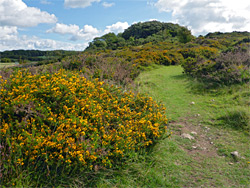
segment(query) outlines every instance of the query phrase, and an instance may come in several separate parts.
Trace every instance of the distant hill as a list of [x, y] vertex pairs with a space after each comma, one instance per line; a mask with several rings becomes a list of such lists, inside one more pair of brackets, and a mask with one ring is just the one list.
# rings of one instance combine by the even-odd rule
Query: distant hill
[[232, 38], [245, 37], [250, 37], [250, 33], [246, 31], [244, 32], [234, 31], [232, 32], [224, 32], [226, 33], [221, 32], [217, 32], [209, 33], [206, 35], [205, 34], [205, 38], [223, 38], [228, 37]]
[[191, 41], [194, 37], [188, 29], [184, 27], [177, 24], [160, 22], [158, 21], [150, 21], [146, 22], [140, 22], [132, 25], [123, 32], [117, 35], [113, 33], [109, 33], [104, 35], [100, 37], [95, 38], [89, 45], [85, 50], [88, 51], [110, 49], [114, 50], [120, 48], [127, 46], [137, 46], [152, 42], [153, 43], [168, 41], [178, 41], [184, 43]]
[[49, 51], [31, 50], [10, 50], [12, 51], [8, 51], [0, 52], [0, 62], [4, 63], [11, 62], [33, 62], [33, 61], [38, 62], [48, 60], [59, 60], [66, 56], [70, 55], [74, 55], [78, 53], [77, 52], [71, 51], [57, 50], [53, 51]]

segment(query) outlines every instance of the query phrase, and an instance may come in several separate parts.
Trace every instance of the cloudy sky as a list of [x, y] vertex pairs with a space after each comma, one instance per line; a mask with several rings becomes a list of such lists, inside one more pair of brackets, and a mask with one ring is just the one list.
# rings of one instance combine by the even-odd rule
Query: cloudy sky
[[194, 35], [204, 35], [209, 32], [222, 31], [220, 32], [243, 31], [250, 31], [250, 1], [246, 0], [0, 0], [0, 51], [16, 49], [28, 49], [51, 50], [57, 49], [72, 50], [84, 50], [90, 41], [94, 38], [110, 32], [118, 33], [123, 31], [132, 24], [141, 21], [156, 20], [164, 22], [171, 22], [186, 26], [191, 30]]

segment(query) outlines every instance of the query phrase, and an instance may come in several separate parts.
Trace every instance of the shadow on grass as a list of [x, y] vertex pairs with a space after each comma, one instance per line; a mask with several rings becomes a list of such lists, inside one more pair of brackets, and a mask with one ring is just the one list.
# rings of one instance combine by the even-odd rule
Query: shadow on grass
[[187, 75], [183, 74], [179, 75], [172, 76], [170, 77], [176, 80], [184, 80], [188, 78]]
[[231, 128], [237, 130], [244, 131], [249, 134], [250, 134], [250, 116], [248, 112], [246, 110], [242, 109], [235, 109], [233, 110], [229, 110], [226, 114], [221, 116], [217, 118], [218, 122], [218, 123], [215, 124], [219, 126]]
[[212, 83], [204, 81], [201, 81], [194, 78], [188, 76], [187, 79], [188, 80], [189, 80], [187, 84], [187, 88], [189, 88], [190, 92], [193, 94], [199, 95], [208, 94], [212, 96], [217, 96], [224, 95], [226, 93], [231, 93], [233, 92], [230, 88], [229, 86], [223, 85], [216, 83]]
[[185, 86], [190, 92], [190, 93], [198, 95], [209, 94], [221, 95], [225, 93], [220, 91], [222, 91], [222, 90], [225, 86], [218, 85], [210, 83], [200, 81], [185, 74], [181, 74], [179, 75], [171, 76], [174, 80], [183, 81], [185, 82]]

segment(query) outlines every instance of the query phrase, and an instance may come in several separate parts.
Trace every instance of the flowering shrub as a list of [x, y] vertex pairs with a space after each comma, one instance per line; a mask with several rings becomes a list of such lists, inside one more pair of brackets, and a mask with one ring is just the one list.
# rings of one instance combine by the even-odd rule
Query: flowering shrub
[[107, 53], [101, 53], [96, 55], [85, 53], [84, 53], [77, 56], [69, 57], [65, 58], [62, 62], [61, 65], [64, 69], [71, 70], [80, 70], [84, 73], [84, 77], [92, 79], [97, 78], [102, 81], [120, 86], [124, 86], [129, 87], [129, 85], [133, 85], [133, 81], [137, 76], [139, 73], [139, 71], [135, 65], [130, 62], [127, 61], [123, 58], [121, 58], [115, 57]]
[[48, 177], [53, 171], [57, 174], [63, 173], [66, 174], [71, 172], [75, 169], [88, 170], [104, 168], [111, 168], [118, 161], [123, 158], [128, 157], [131, 153], [154, 144], [156, 140], [163, 136], [166, 132], [167, 119], [164, 114], [165, 108], [153, 101], [151, 97], [121, 91], [120, 89], [100, 82], [97, 79], [91, 82], [87, 80], [79, 73], [66, 71], [62, 69], [56, 73], [50, 74], [44, 73], [33, 75], [27, 70], [20, 70], [13, 73], [9, 79], [1, 79], [0, 92], [1, 99], [0, 126], [0, 150], [1, 154], [0, 163], [0, 173], [2, 180], [7, 182], [8, 178], [18, 173], [17, 169], [25, 169], [29, 168], [35, 170], [45, 171]]
[[123, 50], [116, 52], [116, 56], [122, 57], [127, 59], [127, 60], [132, 62], [138, 66], [149, 66], [153, 64], [166, 65], [166, 66], [171, 65], [180, 64], [183, 59], [182, 55], [181, 54], [176, 52], [176, 50], [164, 50], [160, 48], [158, 50], [155, 45], [154, 47], [148, 46], [144, 45], [146, 46], [141, 47], [137, 47], [125, 48]]
[[233, 50], [224, 53], [220, 53], [217, 57], [213, 57], [207, 58], [203, 56], [195, 56], [197, 55], [187, 57], [182, 65], [186, 74], [190, 75], [202, 81], [204, 81], [213, 85], [222, 84], [231, 85], [229, 84], [241, 83], [246, 82], [250, 80], [250, 74], [249, 70], [250, 62], [249, 50], [243, 50], [240, 48], [233, 48]]
[[195, 57], [201, 56], [207, 58], [211, 58], [216, 56], [218, 52], [218, 49], [210, 47], [202, 46], [198, 46], [200, 47], [184, 48], [180, 50], [177, 51], [182, 54], [184, 58], [189, 58], [187, 57], [193, 58], [197, 58]]

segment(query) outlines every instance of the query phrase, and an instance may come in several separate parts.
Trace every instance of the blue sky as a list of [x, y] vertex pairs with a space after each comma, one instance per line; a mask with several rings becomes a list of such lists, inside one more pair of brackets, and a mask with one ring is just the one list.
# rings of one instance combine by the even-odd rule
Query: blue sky
[[16, 49], [28, 49], [51, 50], [59, 49], [70, 50], [84, 50], [90, 41], [97, 37], [109, 32], [117, 33], [122, 32], [133, 23], [154, 20], [177, 23], [188, 27], [194, 35], [204, 35], [209, 32], [222, 31], [220, 32], [243, 31], [250, 31], [250, 2], [243, 0], [231, 1], [233, 0], [0, 0], [0, 51]]

